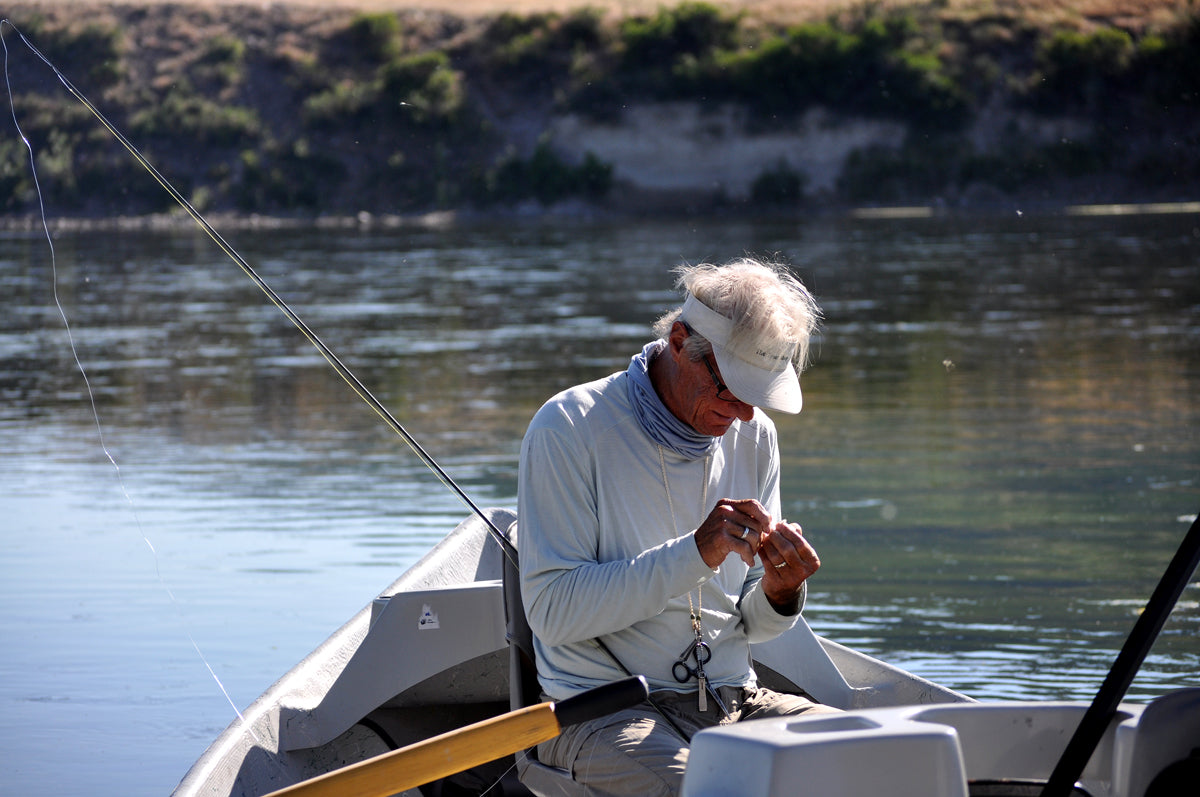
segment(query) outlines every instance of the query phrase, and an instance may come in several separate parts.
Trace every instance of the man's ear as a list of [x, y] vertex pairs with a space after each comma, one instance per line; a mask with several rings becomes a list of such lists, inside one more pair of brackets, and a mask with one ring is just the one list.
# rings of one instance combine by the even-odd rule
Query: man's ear
[[680, 321], [675, 321], [672, 325], [668, 339], [668, 344], [672, 351], [672, 354], [677, 354], [682, 350], [685, 340], [689, 337], [689, 333], [685, 325]]

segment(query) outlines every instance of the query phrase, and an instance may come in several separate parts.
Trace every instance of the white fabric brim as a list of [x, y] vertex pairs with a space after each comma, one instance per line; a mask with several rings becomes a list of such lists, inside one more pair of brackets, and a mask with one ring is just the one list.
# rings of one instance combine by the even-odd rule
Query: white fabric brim
[[713, 352], [722, 378], [729, 389], [740, 401], [758, 407], [794, 414], [800, 413], [803, 405], [803, 398], [798, 376], [793, 366], [789, 363], [784, 370], [775, 371], [759, 368], [739, 358], [730, 355], [721, 347], [713, 344]]
[[689, 293], [681, 310], [680, 319], [711, 343], [722, 378], [732, 393], [742, 402], [758, 407], [794, 414], [801, 412], [803, 401], [798, 375], [789, 359], [767, 356], [762, 352], [756, 352], [761, 363], [784, 364], [783, 368], [763, 368], [754, 362], [738, 356], [727, 349], [733, 330], [733, 321], [713, 310]]

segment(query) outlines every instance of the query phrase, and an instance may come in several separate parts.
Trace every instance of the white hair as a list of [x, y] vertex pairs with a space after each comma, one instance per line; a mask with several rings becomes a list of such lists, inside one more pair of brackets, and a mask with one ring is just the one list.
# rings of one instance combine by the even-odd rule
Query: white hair
[[[780, 342], [793, 346], [792, 361], [799, 372], [807, 363], [810, 339], [821, 319], [821, 310], [809, 290], [780, 263], [743, 257], [723, 265], [703, 264], [678, 266], [674, 271], [678, 276], [675, 287], [685, 290], [706, 306], [734, 322], [732, 337], [746, 342], [771, 341], [778, 350]], [[690, 359], [698, 360], [712, 352], [711, 344], [694, 331], [684, 345]], [[665, 314], [654, 324], [654, 333], [665, 339], [682, 311], [681, 306]]]

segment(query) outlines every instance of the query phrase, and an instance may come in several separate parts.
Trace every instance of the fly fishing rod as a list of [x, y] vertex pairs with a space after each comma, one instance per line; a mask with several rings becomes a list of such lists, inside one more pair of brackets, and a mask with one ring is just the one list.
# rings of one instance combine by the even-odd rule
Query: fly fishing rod
[[395, 417], [289, 305], [279, 296], [241, 255], [159, 171], [121, 131], [44, 55], [30, 41], [9, 19], [0, 21], [0, 40], [4, 24], [8, 25], [35, 56], [48, 66], [70, 94], [84, 106], [218, 246], [255, 284], [317, 350], [343, 380], [410, 448], [447, 488], [453, 492], [481, 519], [507, 557], [515, 554], [514, 546], [486, 514]]

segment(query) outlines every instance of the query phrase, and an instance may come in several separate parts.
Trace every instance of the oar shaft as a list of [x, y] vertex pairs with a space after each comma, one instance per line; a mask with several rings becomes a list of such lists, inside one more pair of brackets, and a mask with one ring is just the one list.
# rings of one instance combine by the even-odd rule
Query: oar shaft
[[605, 684], [556, 703], [543, 703], [514, 711], [348, 766], [272, 793], [267, 797], [386, 797], [531, 747], [556, 737], [563, 727], [591, 720], [637, 704], [649, 696], [648, 684], [643, 676], [634, 676]]
[[552, 704], [544, 703], [480, 722], [343, 768], [272, 793], [269, 797], [386, 797], [528, 748], [557, 736], [560, 730]]

